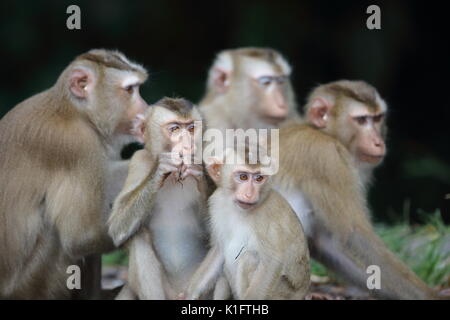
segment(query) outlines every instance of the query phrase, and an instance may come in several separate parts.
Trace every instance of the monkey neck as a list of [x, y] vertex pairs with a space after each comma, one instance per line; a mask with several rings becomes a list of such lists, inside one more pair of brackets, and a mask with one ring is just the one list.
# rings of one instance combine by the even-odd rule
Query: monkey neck
[[373, 180], [373, 171], [375, 167], [373, 165], [363, 162], [359, 161], [355, 159], [355, 165], [358, 171], [359, 178], [361, 183], [366, 191], [366, 193], [372, 184]]

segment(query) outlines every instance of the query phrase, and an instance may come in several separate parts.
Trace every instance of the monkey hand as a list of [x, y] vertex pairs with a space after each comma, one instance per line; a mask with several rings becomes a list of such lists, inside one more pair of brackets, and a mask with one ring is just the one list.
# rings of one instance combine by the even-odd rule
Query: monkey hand
[[162, 175], [170, 174], [175, 172], [179, 172], [181, 170], [182, 162], [182, 158], [176, 153], [169, 152], [167, 153], [161, 153], [159, 157], [159, 161], [158, 170]]
[[203, 175], [203, 169], [202, 165], [196, 164], [187, 164], [189, 165], [183, 164], [181, 172], [181, 179], [183, 179], [183, 181], [186, 177], [191, 176], [197, 180], [198, 181]]

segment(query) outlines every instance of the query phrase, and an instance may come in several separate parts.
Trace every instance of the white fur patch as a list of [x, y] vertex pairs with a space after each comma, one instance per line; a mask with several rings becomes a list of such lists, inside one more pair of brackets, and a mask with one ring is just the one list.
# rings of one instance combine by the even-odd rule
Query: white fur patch
[[219, 54], [216, 59], [213, 65], [213, 67], [212, 69], [216, 68], [226, 72], [231, 72], [233, 67], [233, 64], [231, 56], [229, 52], [224, 52], [220, 54]]
[[265, 61], [258, 59], [247, 57], [243, 57], [242, 59], [244, 67], [245, 72], [255, 78], [258, 78], [264, 76], [276, 76], [280, 75], [279, 73], [275, 71], [274, 67], [269, 63]]
[[386, 102], [382, 99], [378, 93], [377, 91], [376, 96], [376, 101], [378, 105], [379, 105], [381, 110], [379, 110], [383, 113], [387, 112], [387, 106]]
[[353, 100], [350, 104], [349, 109], [349, 115], [352, 117], [369, 116], [373, 114], [373, 113], [369, 111], [367, 107], [362, 103], [354, 101]]
[[276, 187], [274, 189], [278, 191], [288, 202], [296, 214], [300, 221], [303, 227], [305, 233], [308, 237], [312, 237], [313, 227], [313, 210], [311, 205], [307, 199], [306, 199], [301, 191], [295, 188], [290, 190], [280, 189]]
[[237, 208], [235, 204], [230, 204], [230, 195], [222, 194], [221, 191], [217, 191], [210, 199], [211, 225], [215, 241], [223, 251], [225, 262], [225, 271], [232, 287], [235, 287], [238, 263], [237, 260], [242, 253], [251, 250], [257, 250], [257, 242], [253, 231], [249, 226], [245, 216], [249, 213]]
[[139, 84], [141, 82], [138, 76], [134, 73], [130, 72], [126, 72], [121, 83], [121, 87], [124, 88], [135, 85]]

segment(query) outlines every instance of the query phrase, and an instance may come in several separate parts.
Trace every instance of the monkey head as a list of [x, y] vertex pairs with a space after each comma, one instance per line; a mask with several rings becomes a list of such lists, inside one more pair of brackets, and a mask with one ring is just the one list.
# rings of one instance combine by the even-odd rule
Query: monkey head
[[128, 135], [133, 134], [133, 121], [145, 112], [147, 105], [140, 95], [139, 88], [147, 78], [147, 71], [141, 66], [131, 62], [120, 52], [95, 49], [79, 56], [75, 60], [66, 70], [61, 77], [68, 77], [68, 99], [82, 112], [86, 114], [102, 135], [108, 137], [114, 134], [121, 134]]
[[290, 80], [291, 68], [287, 62], [280, 53], [272, 49], [260, 48], [240, 48], [242, 49], [226, 50], [219, 54], [210, 71], [208, 82], [208, 92], [212, 95], [227, 97], [228, 104], [240, 106], [234, 112], [248, 116], [250, 114], [264, 123], [275, 126], [285, 120], [291, 112], [295, 111], [295, 100]]
[[247, 145], [246, 147], [242, 148], [227, 149], [225, 155], [222, 159], [215, 157], [208, 159], [207, 164], [207, 169], [208, 173], [217, 186], [223, 190], [227, 195], [233, 199], [233, 204], [246, 211], [250, 211], [260, 205], [267, 197], [271, 188], [270, 179], [272, 172], [269, 164], [271, 159], [267, 157], [263, 162], [260, 157], [258, 152], [252, 152]]
[[306, 106], [306, 115], [307, 121], [317, 128], [333, 136], [346, 146], [358, 162], [372, 166], [380, 165], [386, 154], [386, 148], [385, 141], [387, 130], [385, 122], [385, 118], [387, 110], [387, 105], [379, 95], [375, 88], [362, 81], [353, 81], [341, 80], [317, 88], [311, 93]]

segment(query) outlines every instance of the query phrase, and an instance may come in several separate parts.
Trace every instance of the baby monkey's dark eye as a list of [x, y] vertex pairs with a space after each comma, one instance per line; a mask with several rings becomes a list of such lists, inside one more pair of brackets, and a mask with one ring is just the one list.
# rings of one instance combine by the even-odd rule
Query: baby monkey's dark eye
[[264, 178], [264, 176], [260, 175], [256, 175], [254, 178], [255, 181], [259, 183], [263, 182]]
[[244, 173], [240, 173], [242, 174], [239, 174], [239, 179], [242, 181], [247, 181], [248, 179], [248, 175]]
[[187, 128], [187, 129], [190, 133], [194, 133], [195, 128], [194, 124], [190, 124]]

